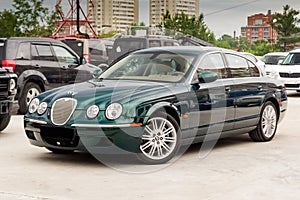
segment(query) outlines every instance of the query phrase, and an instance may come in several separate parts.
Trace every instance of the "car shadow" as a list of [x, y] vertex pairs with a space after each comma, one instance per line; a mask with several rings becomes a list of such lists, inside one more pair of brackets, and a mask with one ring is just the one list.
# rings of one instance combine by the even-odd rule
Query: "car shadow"
[[[47, 153], [38, 154], [38, 156], [34, 158], [39, 160], [43, 162], [50, 162], [56, 164], [61, 164], [61, 163], [74, 165], [78, 166], [101, 167], [120, 166], [135, 165], [146, 165], [140, 161], [134, 153], [128, 154], [95, 154], [93, 155], [88, 152], [77, 152], [66, 154], [55, 154], [51, 152], [45, 152]], [[245, 135], [241, 135], [227, 138], [221, 139], [216, 142], [212, 140], [211, 144], [198, 143], [183, 147], [181, 153], [183, 157], [187, 155], [194, 154], [198, 153], [200, 149], [203, 151], [226, 148], [230, 147], [237, 145], [243, 145], [252, 142], [246, 133]]]
[[288, 92], [288, 97], [300, 97], [300, 92]]

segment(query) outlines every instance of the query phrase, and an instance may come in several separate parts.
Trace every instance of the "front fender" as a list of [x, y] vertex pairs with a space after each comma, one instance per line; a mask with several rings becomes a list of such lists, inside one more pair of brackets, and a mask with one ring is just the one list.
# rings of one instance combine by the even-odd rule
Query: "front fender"
[[25, 70], [18, 78], [18, 82], [17, 82], [19, 89], [19, 91], [21, 91], [26, 83], [30, 80], [32, 80], [38, 82], [40, 82], [39, 81], [43, 83], [43, 85], [47, 85], [48, 83], [47, 79], [41, 72], [33, 70]]
[[[147, 112], [144, 118], [142, 123], [145, 125], [152, 114], [159, 110], [163, 110], [165, 111], [166, 109], [170, 109], [177, 113], [178, 116], [180, 116], [180, 112], [178, 108], [173, 104], [169, 102], [160, 102], [158, 103], [157, 103], [152, 106], [151, 107]], [[175, 117], [174, 115], [173, 117]]]

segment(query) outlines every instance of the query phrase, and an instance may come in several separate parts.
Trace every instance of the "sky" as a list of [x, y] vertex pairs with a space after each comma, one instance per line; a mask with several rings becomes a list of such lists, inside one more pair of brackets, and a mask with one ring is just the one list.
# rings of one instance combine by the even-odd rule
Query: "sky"
[[[221, 37], [222, 35], [227, 34], [233, 36], [234, 31], [236, 31], [236, 35], [239, 36], [241, 27], [247, 25], [247, 17], [255, 14], [260, 13], [267, 14], [268, 10], [271, 10], [272, 13], [277, 12], [283, 12], [283, 5], [289, 5], [296, 10], [300, 10], [300, 0], [234, 0], [200, 0], [200, 12], [204, 14], [204, 20], [209, 29], [213, 32], [217, 38]], [[140, 0], [139, 6], [140, 8], [139, 16], [140, 22], [145, 22], [147, 26], [149, 23], [149, 0]], [[12, 4], [12, 0], [0, 0], [0, 10], [6, 9], [10, 9]], [[44, 0], [45, 7], [54, 8], [56, 0]], [[68, 2], [67, 0], [64, 2]]]

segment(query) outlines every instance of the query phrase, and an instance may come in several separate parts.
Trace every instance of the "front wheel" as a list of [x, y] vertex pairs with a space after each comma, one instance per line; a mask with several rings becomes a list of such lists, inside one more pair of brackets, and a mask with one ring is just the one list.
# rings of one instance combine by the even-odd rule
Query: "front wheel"
[[20, 96], [19, 101], [19, 113], [21, 114], [25, 114], [29, 105], [29, 104], [33, 98], [34, 98], [42, 92], [41, 88], [36, 83], [30, 82], [25, 85], [23, 90]]
[[11, 117], [11, 113], [6, 114], [0, 115], [0, 131], [3, 131], [8, 125], [10, 121]]
[[147, 164], [161, 164], [166, 162], [173, 158], [176, 154], [179, 148], [181, 139], [181, 132], [178, 124], [174, 118], [168, 114], [163, 112], [158, 112], [150, 118], [147, 123], [144, 130], [141, 140], [140, 149], [141, 152], [138, 157], [143, 162]]
[[259, 124], [258, 124], [257, 128], [249, 133], [250, 138], [254, 141], [263, 142], [270, 141], [274, 137], [276, 132], [278, 119], [278, 114], [275, 105], [271, 102], [266, 102], [263, 106], [260, 116]]

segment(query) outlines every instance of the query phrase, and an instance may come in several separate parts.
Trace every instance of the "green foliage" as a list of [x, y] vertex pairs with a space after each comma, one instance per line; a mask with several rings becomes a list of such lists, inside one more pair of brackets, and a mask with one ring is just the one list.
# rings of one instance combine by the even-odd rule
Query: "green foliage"
[[231, 49], [238, 49], [238, 40], [237, 40], [234, 38], [230, 36], [225, 34], [226, 35], [224, 35], [216, 41], [215, 45], [222, 48]]
[[99, 35], [100, 38], [111, 38], [117, 34], [117, 32], [113, 31], [111, 31], [111, 32]]
[[204, 15], [202, 14], [201, 13], [199, 17], [194, 16], [190, 17], [182, 12], [181, 14], [177, 13], [173, 16], [170, 15], [169, 11], [167, 11], [162, 17], [163, 21], [160, 25], [160, 27], [165, 29], [167, 35], [176, 35], [177, 32], [182, 32], [180, 33], [191, 35], [193, 36], [209, 42], [211, 43], [215, 43], [215, 37], [213, 33], [208, 28], [204, 22]]
[[298, 36], [297, 38], [296, 34], [300, 32], [300, 28], [296, 26], [299, 22], [300, 24], [300, 19], [297, 18], [297, 15], [300, 13], [299, 10], [295, 10], [288, 5], [284, 5], [286, 6], [283, 6], [283, 13], [275, 13], [270, 24], [277, 32], [278, 33], [278, 37], [279, 43], [282, 48], [283, 51], [286, 51], [292, 48], [293, 48], [295, 43], [300, 41], [300, 37]]
[[20, 30], [18, 29], [17, 22], [17, 18], [12, 12], [12, 11], [5, 10], [2, 12], [0, 12], [0, 30], [3, 30], [1, 31], [0, 32], [0, 37], [6, 38], [9, 37], [17, 36], [20, 34]]
[[13, 10], [5, 10], [0, 13], [0, 24], [1, 30], [6, 30], [0, 33], [0, 37], [26, 36], [30, 37], [41, 36], [51, 36], [55, 28], [56, 28], [54, 23], [57, 18], [58, 20], [58, 14], [55, 12], [50, 13], [48, 9], [43, 6], [43, 0], [33, 0], [29, 1], [25, 0], [13, 0]]

